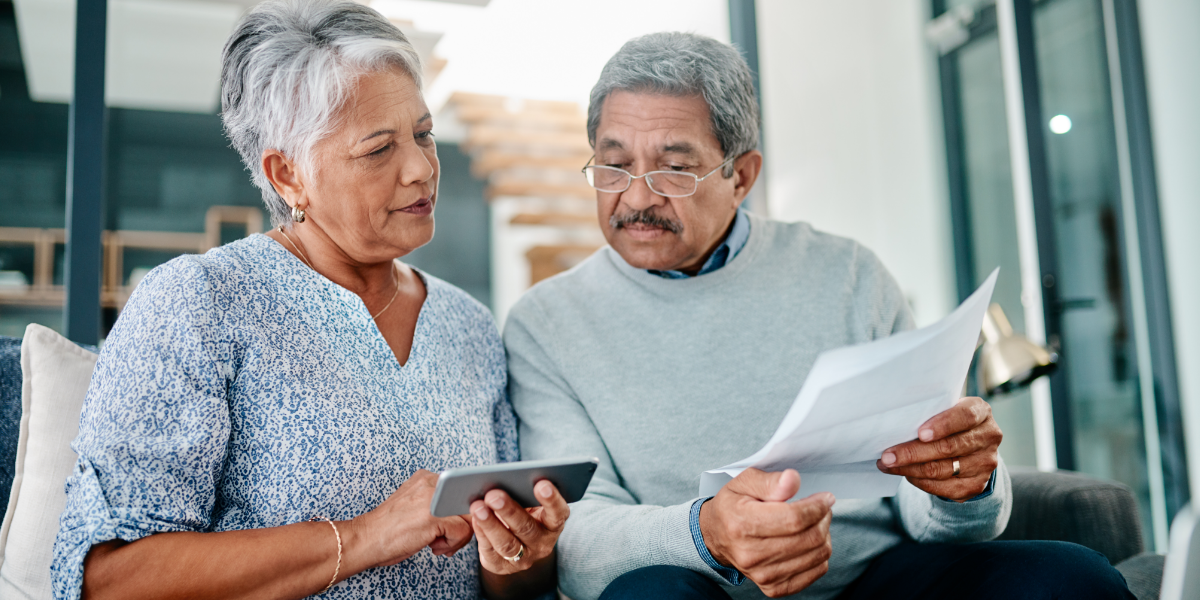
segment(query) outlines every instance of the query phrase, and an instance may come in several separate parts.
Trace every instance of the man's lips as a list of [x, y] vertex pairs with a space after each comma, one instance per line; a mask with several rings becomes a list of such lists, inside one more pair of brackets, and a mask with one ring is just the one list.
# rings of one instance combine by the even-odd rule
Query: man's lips
[[618, 229], [623, 231], [635, 240], [647, 241], [671, 233], [665, 228], [638, 223], [624, 225]]
[[427, 215], [431, 213], [433, 208], [433, 203], [431, 198], [422, 198], [417, 201], [403, 208], [399, 209], [400, 211], [418, 215]]

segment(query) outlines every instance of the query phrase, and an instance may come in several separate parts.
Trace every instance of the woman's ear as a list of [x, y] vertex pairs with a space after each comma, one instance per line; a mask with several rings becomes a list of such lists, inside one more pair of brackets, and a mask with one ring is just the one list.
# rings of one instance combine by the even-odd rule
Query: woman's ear
[[[277, 193], [292, 207], [299, 206], [304, 195], [304, 187], [297, 170], [294, 162], [277, 150], [269, 149], [264, 151], [261, 165], [265, 175]], [[300, 206], [303, 210], [308, 207]]]
[[735, 182], [734, 199], [735, 206], [739, 206], [749, 193], [751, 189], [761, 172], [763, 164], [763, 155], [757, 148], [740, 156], [733, 162]]

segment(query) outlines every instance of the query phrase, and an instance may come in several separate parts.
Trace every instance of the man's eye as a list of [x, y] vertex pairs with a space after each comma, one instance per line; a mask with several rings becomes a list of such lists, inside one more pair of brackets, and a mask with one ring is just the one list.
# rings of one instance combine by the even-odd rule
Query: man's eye
[[434, 135], [432, 131], [422, 131], [414, 135], [414, 138], [420, 141], [433, 141]]

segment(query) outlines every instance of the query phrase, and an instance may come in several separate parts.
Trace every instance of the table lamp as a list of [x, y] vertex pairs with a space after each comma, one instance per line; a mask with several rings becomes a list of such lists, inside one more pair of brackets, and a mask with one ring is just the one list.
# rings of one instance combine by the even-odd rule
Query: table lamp
[[983, 344], [977, 367], [979, 388], [989, 395], [1001, 394], [1025, 387], [1037, 378], [1055, 371], [1058, 363], [1058, 355], [1030, 341], [1023, 335], [1014, 333], [1011, 325], [1000, 305], [994, 302], [989, 307], [982, 326]]

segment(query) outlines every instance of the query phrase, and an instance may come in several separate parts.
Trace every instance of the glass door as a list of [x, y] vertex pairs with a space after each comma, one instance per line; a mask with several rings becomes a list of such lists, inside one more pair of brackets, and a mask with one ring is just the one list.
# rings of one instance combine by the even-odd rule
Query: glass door
[[[1060, 368], [1041, 389], [1053, 410], [1039, 413], [1038, 390], [988, 398], [1006, 437], [1001, 452], [1008, 464], [1070, 469], [1127, 484], [1136, 494], [1148, 543], [1162, 548], [1167, 524], [1187, 491], [1181, 446], [1159, 435], [1166, 390], [1155, 362], [1174, 358], [1151, 355], [1152, 338], [1165, 334], [1148, 326], [1145, 286], [1140, 273], [1144, 240], [1140, 240], [1137, 204], [1155, 200], [1130, 192], [1129, 148], [1122, 137], [1126, 121], [1121, 73], [1128, 61], [1113, 62], [1122, 12], [1113, 5], [1127, 0], [1000, 0], [1005, 6], [936, 0], [930, 38], [941, 49], [940, 68], [960, 294], [966, 295], [997, 265], [1003, 267], [995, 296], [1018, 331], [1024, 331], [1030, 309], [1043, 321], [1046, 342], [1060, 354]], [[1018, 249], [1027, 250], [1034, 247], [1036, 272], [1023, 274]], [[1006, 49], [1001, 40], [1006, 28], [1016, 42]], [[1032, 223], [1021, 223], [1021, 210], [1033, 215]]]
[[1061, 368], [1070, 393], [1075, 470], [1126, 483], [1135, 491], [1147, 531], [1152, 531], [1151, 465], [1147, 461], [1147, 448], [1138, 382], [1139, 375], [1125, 254], [1116, 140], [1105, 47], [1104, 22], [1100, 0], [1047, 0], [1037, 4], [1033, 16], [1038, 79], [1044, 125], [1053, 236], [1056, 242], [1057, 275], [1052, 283], [1060, 325], [1057, 341], [1063, 350]]
[[[1020, 263], [1015, 243], [1017, 226], [1013, 206], [1013, 191], [998, 37], [993, 26], [950, 56], [959, 81], [959, 112], [961, 120], [962, 188], [964, 193], [963, 220], [970, 242], [969, 252], [960, 261], [966, 260], [965, 284], [960, 284], [960, 294], [964, 297], [976, 288], [998, 265], [1001, 269], [992, 300], [1001, 305], [1016, 331], [1025, 331], [1024, 311], [1021, 296]], [[1006, 435], [1000, 451], [1007, 465], [1037, 466], [1032, 399], [1029, 389], [1022, 389], [992, 401], [993, 414]]]

